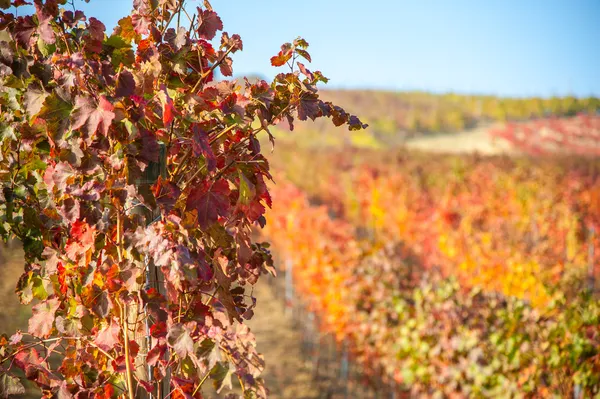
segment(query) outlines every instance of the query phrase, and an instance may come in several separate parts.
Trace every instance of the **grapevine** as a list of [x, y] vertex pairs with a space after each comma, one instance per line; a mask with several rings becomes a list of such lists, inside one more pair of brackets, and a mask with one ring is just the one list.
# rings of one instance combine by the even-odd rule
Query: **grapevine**
[[260, 374], [265, 366], [245, 321], [252, 317], [256, 301], [250, 288], [263, 273], [274, 273], [270, 253], [263, 244], [250, 240], [251, 227], [265, 225], [264, 212], [272, 203], [266, 183], [272, 176], [256, 135], [265, 134], [273, 141], [269, 127], [280, 122], [330, 117], [335, 124], [359, 130], [365, 126], [358, 119], [319, 97], [316, 85], [327, 80], [320, 72], [307, 70], [296, 58], [310, 59], [307, 42], [300, 38], [284, 45], [272, 64], [292, 62], [292, 71], [278, 74], [274, 81], [214, 80], [217, 68], [225, 78], [233, 76], [231, 56], [244, 48], [240, 36], [223, 32], [222, 20], [207, 1], [190, 16], [182, 0], [134, 0], [132, 14], [121, 19], [112, 33], [107, 33], [103, 22], [80, 11], [62, 8], [67, 0], [34, 0], [35, 14], [11, 13], [26, 1], [0, 1], [0, 128], [1, 236], [20, 239], [26, 252], [26, 263], [16, 291], [24, 304], [34, 304], [28, 331], [0, 337], [0, 396], [23, 393], [23, 387], [13, 373], [17, 367], [41, 389], [43, 398], [201, 397], [203, 385], [210, 380], [218, 392], [232, 388], [232, 376], [247, 397], [266, 397], [266, 388]]

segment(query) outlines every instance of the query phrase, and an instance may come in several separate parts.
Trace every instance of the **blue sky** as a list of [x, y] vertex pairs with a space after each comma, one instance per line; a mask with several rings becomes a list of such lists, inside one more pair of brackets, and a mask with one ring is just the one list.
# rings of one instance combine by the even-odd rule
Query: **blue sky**
[[[394, 90], [422, 90], [438, 92], [483, 93], [509, 96], [554, 95], [600, 96], [600, 1], [596, 0], [503, 0], [410, 0], [306, 0], [299, 2], [276, 0], [212, 0], [213, 7], [221, 15], [227, 32], [240, 34], [244, 42], [244, 51], [234, 56], [234, 74], [259, 74], [269, 78], [277, 73], [277, 69], [270, 66], [269, 58], [277, 52], [281, 44], [301, 35], [309, 42], [313, 61], [312, 68], [320, 70], [331, 79], [329, 86], [348, 88], [372, 88]], [[81, 8], [103, 20], [109, 29], [131, 8], [129, 0], [92, 0], [88, 5], [80, 1]], [[198, 0], [188, 0], [192, 6]]]

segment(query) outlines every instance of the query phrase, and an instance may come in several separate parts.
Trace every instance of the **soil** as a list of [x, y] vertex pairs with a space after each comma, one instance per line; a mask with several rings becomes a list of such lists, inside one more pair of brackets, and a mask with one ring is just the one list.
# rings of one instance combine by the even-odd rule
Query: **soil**
[[258, 283], [254, 293], [258, 300], [255, 315], [249, 323], [250, 327], [257, 339], [257, 349], [265, 358], [266, 368], [263, 374], [269, 391], [269, 398], [287, 398], [308, 399], [319, 398], [319, 390], [313, 380], [311, 364], [304, 361], [301, 332], [296, 328], [290, 314], [286, 314], [285, 303], [275, 296], [274, 289], [266, 280], [273, 277], [263, 276], [262, 280]]
[[489, 155], [495, 154], [508, 153], [512, 152], [510, 142], [499, 138], [493, 138], [488, 132], [495, 126], [483, 126], [472, 130], [461, 132], [418, 137], [410, 140], [405, 143], [406, 148], [416, 150], [438, 153], [469, 153], [476, 152]]

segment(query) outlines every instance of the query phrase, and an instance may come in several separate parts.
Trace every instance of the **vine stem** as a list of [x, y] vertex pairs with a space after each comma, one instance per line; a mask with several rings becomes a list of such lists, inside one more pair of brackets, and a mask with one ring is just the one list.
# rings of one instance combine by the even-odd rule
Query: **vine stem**
[[122, 245], [122, 232], [121, 234], [123, 221], [122, 220], [121, 212], [117, 209], [117, 235], [116, 239], [118, 259], [120, 264], [123, 260]]
[[207, 378], [208, 378], [210, 374], [210, 370], [209, 370], [202, 379], [199, 383], [195, 389], [192, 394], [192, 397], [194, 397], [205, 382]]
[[[133, 388], [133, 372], [131, 368], [130, 361], [129, 335], [128, 330], [128, 322], [127, 305], [119, 302], [119, 305], [121, 313], [122, 328], [124, 341], [125, 359], [126, 365], [126, 378], [128, 390], [128, 399], [135, 399]], [[122, 228], [123, 222], [121, 212], [117, 208], [117, 248], [119, 263], [123, 262], [122, 243]]]
[[135, 399], [133, 388], [133, 374], [130, 363], [129, 333], [128, 335], [126, 306], [127, 305], [123, 304], [121, 309], [122, 321], [122, 327], [124, 339], [125, 360], [126, 364], [126, 377], [128, 389], [128, 399]]

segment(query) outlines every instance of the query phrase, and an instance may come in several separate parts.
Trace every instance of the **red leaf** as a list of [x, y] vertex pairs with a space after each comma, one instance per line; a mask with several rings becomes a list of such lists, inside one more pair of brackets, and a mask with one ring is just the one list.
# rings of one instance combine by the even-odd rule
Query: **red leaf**
[[153, 324], [150, 329], [150, 335], [155, 338], [161, 338], [165, 337], [167, 333], [166, 324], [163, 322], [160, 322]]
[[148, 365], [153, 366], [155, 366], [164, 355], [167, 349], [166, 345], [162, 344], [157, 344], [149, 351], [146, 357], [146, 361]]
[[154, 385], [151, 383], [147, 381], [143, 380], [139, 379], [141, 380], [138, 380], [138, 383], [142, 385], [145, 390], [149, 393], [152, 393], [154, 390]]
[[118, 97], [129, 97], [135, 93], [135, 81], [132, 73], [126, 70], [125, 70], [118, 74], [115, 96]]
[[161, 91], [161, 95], [160, 97], [163, 108], [163, 113], [162, 117], [163, 123], [166, 126], [170, 125], [170, 124], [174, 119], [176, 111], [173, 101], [168, 94], [165, 88], [163, 86], [163, 91]]
[[306, 96], [301, 98], [298, 105], [298, 118], [303, 121], [307, 120], [308, 117], [314, 121], [319, 114], [320, 110], [318, 100], [316, 97], [310, 96]]
[[43, 41], [48, 44], [52, 44], [55, 43], [55, 36], [54, 32], [50, 23], [52, 21], [53, 17], [39, 0], [35, 2], [36, 13], [38, 20], [38, 26], [37, 31]]
[[51, 333], [55, 318], [55, 313], [61, 304], [57, 298], [51, 298], [34, 306], [32, 309], [33, 315], [29, 320], [29, 333], [39, 338], [46, 338]]
[[302, 73], [306, 76], [311, 80], [315, 79], [314, 78], [314, 76], [311, 71], [306, 68], [303, 63], [297, 62], [297, 64], [301, 73]]
[[119, 342], [120, 330], [119, 324], [112, 319], [111, 323], [99, 331], [94, 341], [97, 346], [106, 351], [112, 350]]
[[26, 16], [24, 17], [20, 17], [16, 19], [16, 23], [14, 29], [14, 33], [16, 40], [21, 46], [25, 47], [29, 47], [31, 37], [35, 31], [37, 27], [32, 17], [30, 16]]
[[285, 51], [281, 51], [277, 54], [279, 55], [274, 56], [270, 59], [272, 67], [273, 66], [277, 66], [275, 67], [283, 66], [285, 63], [291, 59], [293, 54], [291, 50], [287, 50]]
[[92, 142], [99, 127], [103, 135], [107, 135], [112, 121], [115, 117], [114, 108], [112, 104], [102, 95], [98, 105], [91, 97], [77, 96], [75, 104], [75, 108], [72, 113], [71, 126], [73, 130], [79, 129], [83, 127], [84, 137], [89, 144]]
[[114, 389], [113, 385], [109, 383], [110, 384], [104, 384], [104, 385], [101, 389], [100, 393], [95, 396], [95, 398], [104, 399], [110, 399], [113, 397], [114, 393]]
[[92, 18], [89, 18], [88, 30], [90, 35], [93, 40], [101, 41], [104, 40], [104, 35], [106, 28], [104, 24], [100, 21], [94, 17], [90, 17]]
[[220, 70], [222, 75], [225, 76], [232, 76], [233, 74], [232, 64], [233, 64], [231, 57], [227, 57], [223, 59], [223, 60], [219, 65]]
[[211, 186], [209, 181], [193, 189], [188, 197], [186, 205], [186, 209], [196, 209], [198, 213], [198, 222], [201, 228], [205, 229], [218, 220], [218, 216], [226, 216], [230, 213], [229, 186], [227, 180], [221, 179]]
[[217, 13], [211, 10], [203, 10], [198, 7], [198, 33], [199, 37], [208, 40], [212, 40], [215, 36], [217, 31], [223, 30], [223, 25], [221, 20]]
[[95, 236], [95, 228], [80, 220], [78, 220], [71, 225], [71, 236], [67, 243], [65, 250], [67, 255], [70, 259], [75, 260], [84, 255], [87, 251], [91, 249], [94, 244]]
[[212, 149], [209, 143], [207, 133], [197, 124], [192, 125], [193, 134], [192, 147], [195, 155], [198, 156], [202, 155], [205, 159], [206, 164], [208, 172], [215, 170], [216, 166], [216, 159]]

